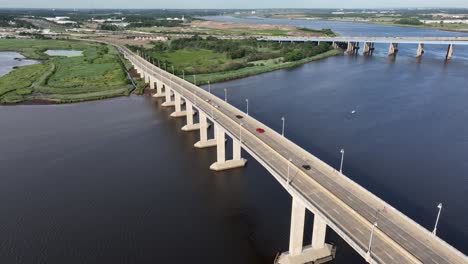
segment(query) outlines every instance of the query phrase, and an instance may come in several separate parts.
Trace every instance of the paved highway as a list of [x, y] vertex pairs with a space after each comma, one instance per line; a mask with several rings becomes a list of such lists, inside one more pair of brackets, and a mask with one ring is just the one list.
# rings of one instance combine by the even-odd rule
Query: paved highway
[[[292, 194], [302, 199], [308, 209], [323, 216], [329, 226], [333, 229], [360, 254], [364, 256], [367, 251], [372, 224], [378, 222], [372, 245], [372, 256], [375, 263], [412, 263], [467, 264], [468, 258], [464, 255], [395, 209], [314, 156], [250, 116], [199, 87], [160, 69], [123, 47], [118, 47], [131, 62], [165, 83], [169, 87], [193, 103], [195, 108], [204, 112], [213, 120], [226, 129], [227, 133], [237, 140], [242, 132], [242, 147], [270, 171], [285, 188]], [[288, 159], [291, 159], [291, 183], [287, 184]], [[261, 135], [254, 130], [259, 127], [263, 128], [267, 131]], [[305, 164], [309, 164], [312, 170], [305, 170], [301, 167]], [[243, 115], [244, 119], [238, 119], [235, 115]]]
[[352, 37], [340, 36], [338, 37], [267, 37], [259, 38], [258, 40], [270, 41], [295, 42], [305, 42], [309, 41], [318, 42], [358, 42], [362, 43], [366, 42], [379, 43], [389, 43], [412, 44], [417, 44], [421, 43], [426, 44], [432, 44], [447, 45], [451, 44], [458, 45], [468, 45], [468, 37], [370, 37], [362, 36]]

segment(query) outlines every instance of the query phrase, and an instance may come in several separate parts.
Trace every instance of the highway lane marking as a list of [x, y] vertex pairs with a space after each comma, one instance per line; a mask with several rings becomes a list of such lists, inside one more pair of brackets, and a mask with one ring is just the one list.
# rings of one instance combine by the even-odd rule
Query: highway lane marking
[[[325, 178], [326, 184], [330, 185], [331, 183], [330, 184], [330, 179], [329, 178], [324, 176]], [[229, 122], [227, 122], [229, 125], [230, 126], [232, 127], [233, 126], [229, 123], [231, 120], [228, 119], [230, 118], [223, 117], [223, 119], [225, 119]], [[227, 115], [225, 113], [221, 112], [222, 114]], [[266, 144], [264, 142], [259, 142], [264, 144]], [[300, 183], [304, 184], [301, 180]], [[184, 89], [184, 87], [181, 88]], [[261, 139], [259, 140], [261, 141]], [[184, 92], [184, 94], [185, 94], [185, 93]], [[274, 150], [274, 152], [275, 152], [275, 151]], [[277, 151], [276, 150], [276, 152], [277, 152]], [[265, 160], [265, 159], [264, 158], [264, 160]], [[270, 164], [271, 164], [271, 163], [270, 162]], [[273, 164], [273, 166], [274, 166], [274, 165]], [[302, 175], [301, 174], [301, 176], [302, 176]], [[336, 183], [336, 182], [335, 181], [335, 183]], [[337, 182], [337, 184], [338, 184], [338, 183]], [[319, 185], [320, 185], [320, 184], [319, 183]], [[336, 211], [336, 210], [335, 209], [335, 211]]]

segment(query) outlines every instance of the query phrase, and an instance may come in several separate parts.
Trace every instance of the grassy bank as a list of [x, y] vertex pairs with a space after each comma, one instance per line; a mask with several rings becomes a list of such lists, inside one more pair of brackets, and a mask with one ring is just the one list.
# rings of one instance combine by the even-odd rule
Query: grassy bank
[[339, 54], [342, 52], [334, 49], [328, 43], [315, 44], [317, 43], [288, 43], [264, 42], [253, 39], [232, 40], [220, 39], [214, 37], [202, 38], [195, 36], [194, 37], [174, 40], [168, 43], [154, 43], [152, 48], [147, 48], [140, 46], [129, 46], [132, 50], [144, 55], [162, 68], [181, 76], [186, 76], [188, 80], [193, 80], [192, 75], [197, 75], [197, 84], [230, 80], [300, 65], [312, 61]]
[[[209, 80], [212, 84], [213, 83], [243, 78], [260, 74], [270, 72], [281, 69], [291, 68], [295, 67], [314, 61], [324, 59], [328, 57], [340, 55], [344, 52], [343, 51], [334, 49], [314, 56], [297, 61], [291, 62], [280, 62], [280, 60], [271, 60], [262, 62], [258, 62], [261, 64], [255, 66], [232, 71], [208, 74], [201, 74], [196, 76], [197, 84], [207, 84]], [[193, 78], [187, 78], [187, 80], [193, 82]]]
[[[67, 103], [101, 99], [118, 96], [128, 95], [131, 88], [125, 76], [125, 69], [117, 50], [110, 46], [76, 41], [58, 40], [20, 40], [10, 39], [8, 40], [0, 40], [0, 50], [17, 51], [29, 58], [42, 60], [41, 64], [25, 66], [20, 67], [0, 78], [0, 103], [7, 104], [33, 100], [49, 101], [57, 103]], [[70, 50], [81, 50], [84, 55], [76, 57], [51, 57], [43, 52], [49, 49]]]

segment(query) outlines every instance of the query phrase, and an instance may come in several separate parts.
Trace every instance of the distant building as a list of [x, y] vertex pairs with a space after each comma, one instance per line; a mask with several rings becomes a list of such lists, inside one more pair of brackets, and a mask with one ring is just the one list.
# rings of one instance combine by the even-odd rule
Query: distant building
[[44, 19], [51, 22], [58, 24], [78, 24], [76, 23], [78, 22], [69, 20], [71, 18], [69, 17], [61, 16], [63, 17], [45, 17]]
[[185, 21], [185, 19], [184, 15], [180, 18], [176, 17], [172, 18], [168, 17], [170, 18], [166, 18], [166, 20], [171, 21]]

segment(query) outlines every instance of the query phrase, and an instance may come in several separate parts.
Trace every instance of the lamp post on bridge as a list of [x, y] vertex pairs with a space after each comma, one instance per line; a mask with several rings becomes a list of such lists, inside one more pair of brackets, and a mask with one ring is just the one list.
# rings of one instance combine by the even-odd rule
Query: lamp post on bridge
[[341, 153], [341, 157], [340, 170], [341, 175], [342, 173], [344, 158], [344, 149], [342, 149], [340, 151]]
[[208, 91], [211, 95], [211, 84], [209, 80], [208, 83]]
[[185, 79], [185, 72], [186, 71], [182, 70], [182, 74], [184, 81]]
[[195, 86], [196, 84], [196, 75], [193, 75], [194, 83]]
[[372, 227], [369, 243], [368, 248], [368, 250], [366, 254], [366, 261], [369, 263], [371, 263], [372, 260], [371, 255], [371, 250], [372, 242], [373, 238], [374, 230], [377, 226], [377, 222], [374, 222], [373, 226]]
[[225, 96], [225, 102], [227, 102], [227, 88], [224, 88]]
[[175, 66], [171, 65], [172, 69], [172, 74], [175, 75], [175, 72], [174, 67]]
[[436, 235], [437, 229], [438, 224], [442, 208], [442, 203], [438, 203], [440, 204], [437, 206], [439, 210], [438, 211], [438, 212], [435, 224], [434, 230], [432, 232], [433, 235]]
[[282, 122], [282, 135], [284, 138], [285, 130], [285, 117], [283, 117], [281, 118]]
[[246, 114], [249, 115], [249, 99], [245, 99], [246, 103]]

